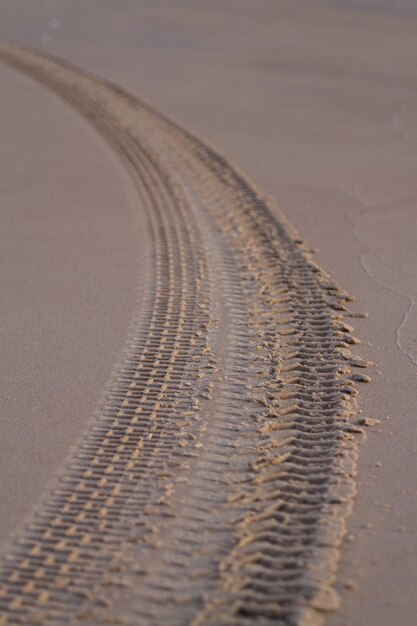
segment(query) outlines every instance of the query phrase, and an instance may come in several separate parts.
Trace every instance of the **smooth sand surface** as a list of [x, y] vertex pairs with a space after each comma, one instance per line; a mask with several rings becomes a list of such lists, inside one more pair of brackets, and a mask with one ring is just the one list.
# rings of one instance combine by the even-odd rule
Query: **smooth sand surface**
[[2, 65], [0, 69], [1, 98], [0, 103], [0, 210], [2, 262], [0, 272], [1, 309], [2, 313], [1, 362], [2, 409], [0, 446], [1, 474], [0, 540], [4, 540], [31, 510], [34, 503], [92, 416], [127, 334], [140, 283], [140, 223], [134, 216], [130, 182], [114, 156], [89, 125], [38, 85]]
[[[4, 0], [0, 3], [0, 35], [53, 52], [145, 96], [234, 158], [265, 189], [275, 196], [281, 209], [311, 245], [319, 247], [318, 262], [332, 273], [340, 285], [358, 298], [356, 309], [369, 312], [369, 320], [354, 320], [355, 332], [364, 340], [364, 354], [375, 362], [374, 383], [360, 393], [364, 414], [381, 420], [361, 447], [358, 478], [358, 496], [343, 550], [338, 588], [342, 596], [342, 609], [328, 618], [330, 626], [411, 624], [415, 623], [417, 574], [416, 477], [417, 436], [415, 426], [416, 364], [417, 360], [415, 251], [417, 242], [417, 151], [417, 74], [417, 9], [414, 2], [355, 1], [349, 2], [250, 0], [201, 2], [178, 0], [68, 1]], [[98, 140], [54, 99], [37, 87], [36, 95], [50, 110], [51, 130], [64, 133], [59, 154], [70, 157], [76, 131], [81, 134], [84, 176], [97, 175], [94, 196], [127, 205], [126, 186]], [[50, 438], [24, 436], [4, 425], [8, 437], [19, 442], [15, 456], [30, 442], [31, 455], [45, 454], [60, 436], [60, 449], [49, 452], [55, 459], [39, 474], [38, 485], [48, 476], [92, 408], [91, 399], [74, 380], [64, 404], [71, 412], [71, 434], [64, 419]], [[99, 390], [109, 368], [107, 360], [121, 343], [130, 305], [122, 313], [115, 305], [106, 323], [113, 325], [106, 354], [101, 354], [101, 381], [95, 355], [74, 350], [73, 371], [83, 364], [82, 388]], [[2, 69], [1, 87], [8, 86], [9, 110], [13, 101], [25, 107], [16, 89], [29, 89], [29, 83]], [[23, 503], [28, 469], [17, 490], [10, 477], [5, 493]], [[134, 243], [124, 220], [114, 220], [121, 240], [126, 234], [129, 251]], [[119, 285], [105, 271], [105, 284], [117, 302]], [[25, 391], [14, 411], [23, 414], [31, 396]], [[27, 204], [34, 195], [28, 184], [17, 189]], [[52, 351], [56, 365], [65, 370], [56, 341]], [[14, 118], [7, 117], [4, 133], [15, 136]], [[92, 346], [97, 337], [90, 321], [87, 333]], [[26, 155], [32, 173], [40, 162]], [[61, 118], [74, 128], [74, 133], [62, 130]], [[16, 354], [17, 369], [28, 361]], [[85, 325], [85, 315], [79, 310], [78, 324]], [[19, 138], [15, 156], [25, 150]], [[43, 372], [44, 390], [51, 383]], [[10, 178], [2, 167], [1, 182]], [[22, 379], [21, 368], [12, 379]], [[67, 191], [66, 203], [75, 201]], [[63, 182], [51, 182], [61, 189]], [[50, 419], [56, 419], [55, 406]]]

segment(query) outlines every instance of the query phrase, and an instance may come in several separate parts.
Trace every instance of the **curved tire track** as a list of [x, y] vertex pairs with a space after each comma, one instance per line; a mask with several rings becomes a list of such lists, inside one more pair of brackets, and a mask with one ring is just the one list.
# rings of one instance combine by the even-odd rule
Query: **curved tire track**
[[289, 225], [272, 215], [267, 199], [228, 160], [139, 99], [68, 64], [20, 46], [0, 44], [0, 58], [54, 90], [90, 120], [114, 148], [130, 172], [147, 211], [153, 246], [154, 271], [129, 345], [99, 417], [60, 476], [59, 485], [46, 498], [0, 565], [0, 624], [70, 623], [175, 624], [320, 624], [323, 613], [337, 605], [331, 589], [344, 522], [352, 501], [357, 427], [348, 420], [355, 416], [354, 381], [368, 382], [368, 377], [351, 373], [351, 366], [367, 366], [349, 351], [356, 342], [343, 318], [347, 298], [314, 263]]

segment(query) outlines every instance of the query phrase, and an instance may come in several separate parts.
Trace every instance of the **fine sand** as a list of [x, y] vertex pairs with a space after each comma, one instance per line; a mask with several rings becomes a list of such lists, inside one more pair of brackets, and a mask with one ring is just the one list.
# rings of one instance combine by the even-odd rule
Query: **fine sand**
[[[353, 319], [356, 333], [364, 342], [363, 353], [376, 364], [371, 385], [361, 391], [360, 405], [365, 415], [381, 420], [360, 447], [356, 501], [342, 553], [338, 589], [342, 597], [342, 609], [326, 618], [330, 626], [412, 624], [416, 610], [416, 434], [414, 416], [417, 357], [415, 303], [417, 292], [414, 268], [417, 232], [415, 140], [417, 136], [416, 99], [417, 12], [411, 2], [271, 2], [204, 2], [166, 1], [82, 2], [0, 1], [0, 34], [56, 54], [140, 94], [232, 157], [262, 188], [276, 197], [279, 208], [312, 246], [318, 247], [317, 262], [332, 273], [339, 285], [357, 297], [356, 310], [369, 312], [369, 320]], [[89, 128], [88, 124], [47, 91], [2, 65], [0, 77], [2, 121], [1, 215], [6, 250], [1, 282], [5, 314], [2, 378], [5, 387], [2, 422], [2, 538], [18, 524], [89, 419], [123, 345], [142, 274], [137, 269], [147, 251], [132, 213], [132, 184], [105, 143]]]
[[127, 335], [133, 309], [144, 278], [142, 258], [146, 251], [137, 212], [133, 213], [129, 179], [107, 146], [86, 122], [44, 89], [1, 64], [1, 84], [1, 243], [3, 259], [0, 274], [3, 313], [1, 375], [2, 385], [1, 486], [0, 541], [4, 540], [30, 511], [36, 497], [68, 454], [68, 447], [77, 440], [80, 430], [92, 416]]

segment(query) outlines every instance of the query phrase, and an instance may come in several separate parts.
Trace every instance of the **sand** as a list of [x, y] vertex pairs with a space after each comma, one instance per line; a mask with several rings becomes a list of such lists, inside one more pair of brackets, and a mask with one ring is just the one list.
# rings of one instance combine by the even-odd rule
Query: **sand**
[[[281, 209], [311, 245], [319, 247], [318, 262], [332, 272], [337, 282], [358, 298], [358, 308], [371, 314], [368, 320], [354, 320], [355, 329], [365, 343], [366, 356], [375, 362], [374, 384], [361, 393], [361, 405], [365, 415], [381, 419], [361, 447], [356, 508], [349, 522], [350, 537], [343, 550], [339, 585], [342, 595], [342, 609], [327, 619], [329, 624], [390, 624], [394, 621], [411, 624], [415, 613], [415, 560], [417, 545], [414, 524], [416, 510], [414, 402], [416, 346], [413, 335], [415, 288], [412, 263], [415, 256], [415, 97], [415, 13], [411, 2], [384, 10], [383, 3], [338, 3], [337, 8], [325, 2], [293, 3], [210, 3], [125, 2], [117, 10], [112, 3], [79, 3], [3, 2], [0, 7], [2, 34], [52, 51], [142, 94], [233, 157], [265, 189], [276, 196]], [[38, 477], [37, 490], [75, 437], [92, 406], [91, 389], [98, 395], [107, 374], [109, 356], [118, 352], [129, 313], [128, 305], [122, 320], [111, 316], [113, 342], [103, 357], [101, 380], [84, 379], [90, 394], [76, 421], [71, 404], [71, 432], [62, 432], [60, 454], [45, 440], [36, 443], [49, 464]], [[12, 500], [23, 503], [28, 493], [23, 479]], [[66, 402], [78, 402], [79, 383], [69, 390]], [[79, 371], [80, 345], [75, 345], [73, 371]], [[29, 84], [2, 70], [9, 83]], [[25, 411], [25, 395], [21, 393], [16, 415]], [[116, 287], [114, 279], [105, 282], [111, 292]], [[53, 103], [48, 122], [60, 106]], [[100, 185], [111, 177], [100, 173]], [[90, 346], [98, 339], [92, 328]], [[76, 129], [81, 123], [69, 115]], [[97, 141], [89, 134], [85, 144]], [[119, 166], [111, 164], [112, 177]], [[26, 375], [20, 368], [14, 378]], [[33, 471], [25, 465], [26, 477]], [[44, 389], [50, 387], [45, 374]], [[62, 363], [58, 351], [55, 363]], [[105, 147], [99, 153], [105, 159]]]
[[0, 277], [3, 317], [1, 373], [2, 383], [1, 489], [0, 540], [4, 540], [30, 511], [37, 497], [67, 455], [70, 446], [79, 438], [80, 430], [92, 417], [125, 340], [144, 273], [139, 271], [146, 246], [140, 236], [141, 226], [134, 212], [129, 179], [106, 144], [70, 110], [43, 89], [2, 65], [1, 71], [1, 219], [3, 262]]

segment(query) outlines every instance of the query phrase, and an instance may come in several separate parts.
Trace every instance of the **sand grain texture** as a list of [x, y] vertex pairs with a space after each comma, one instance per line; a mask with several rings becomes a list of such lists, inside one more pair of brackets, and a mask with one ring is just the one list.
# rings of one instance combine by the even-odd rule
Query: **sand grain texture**
[[277, 197], [280, 207], [313, 246], [319, 246], [318, 262], [332, 271], [338, 282], [359, 298], [355, 311], [369, 311], [371, 321], [352, 320], [360, 336], [367, 339], [366, 358], [378, 363], [373, 384], [362, 393], [363, 415], [382, 420], [365, 442], [359, 464], [359, 492], [344, 549], [339, 588], [343, 601], [341, 610], [326, 619], [333, 626], [360, 622], [370, 625], [414, 622], [417, 545], [414, 520], [416, 516], [415, 475], [416, 432], [414, 426], [415, 400], [415, 274], [416, 190], [415, 178], [416, 96], [416, 17], [412, 1], [390, 4], [381, 1], [347, 2], [237, 2], [190, 3], [185, 0], [140, 2], [52, 2], [12, 0], [0, 3], [1, 29], [5, 36], [52, 51], [149, 98], [230, 154], [267, 190]]

